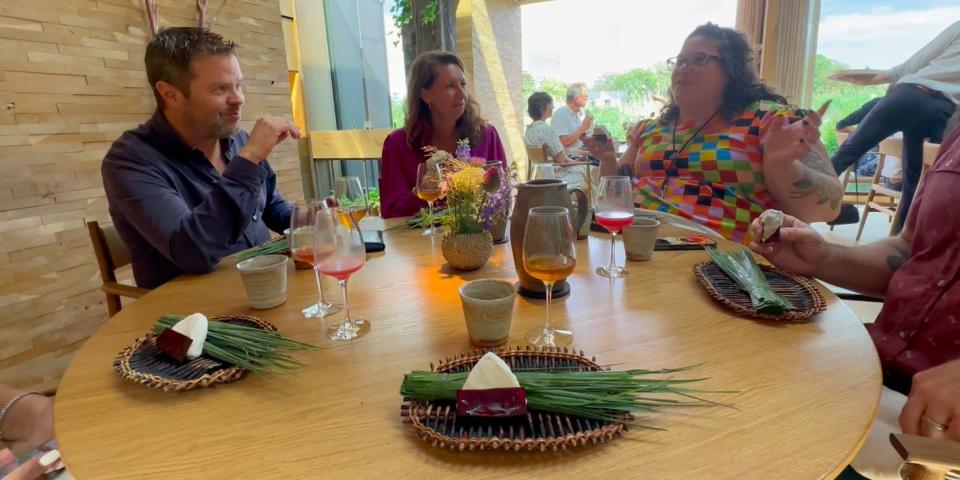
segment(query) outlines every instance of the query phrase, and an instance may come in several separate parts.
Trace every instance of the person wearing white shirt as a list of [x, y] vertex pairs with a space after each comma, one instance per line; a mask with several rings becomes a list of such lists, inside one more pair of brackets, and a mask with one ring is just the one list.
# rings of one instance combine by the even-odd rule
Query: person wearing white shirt
[[851, 76], [845, 80], [866, 85], [889, 83], [894, 84], [887, 94], [862, 121], [859, 126], [838, 149], [831, 160], [838, 175], [851, 165], [873, 146], [896, 132], [903, 132], [903, 191], [898, 224], [902, 227], [919, 181], [922, 167], [923, 145], [925, 138], [941, 138], [945, 127], [960, 100], [960, 21], [952, 24], [905, 62], [864, 81]]
[[583, 151], [579, 151], [582, 147], [581, 136], [591, 130], [593, 123], [593, 117], [584, 111], [589, 97], [587, 88], [584, 83], [572, 83], [566, 91], [566, 105], [555, 110], [550, 124], [560, 137], [560, 142], [569, 154], [576, 156], [582, 155]]

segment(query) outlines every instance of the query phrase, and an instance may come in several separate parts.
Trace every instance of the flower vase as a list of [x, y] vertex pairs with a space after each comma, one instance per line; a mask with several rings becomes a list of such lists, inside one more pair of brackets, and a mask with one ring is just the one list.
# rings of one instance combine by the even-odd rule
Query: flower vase
[[490, 233], [494, 244], [504, 243], [506, 236], [506, 230], [510, 220], [509, 215], [509, 207], [508, 205], [504, 207], [506, 211], [501, 214], [497, 214], [494, 218], [490, 229]]
[[460, 234], [456, 235], [448, 233], [443, 237], [441, 245], [442, 255], [451, 267], [460, 270], [475, 270], [481, 267], [488, 261], [493, 249], [493, 240], [490, 232], [484, 231], [477, 234]]

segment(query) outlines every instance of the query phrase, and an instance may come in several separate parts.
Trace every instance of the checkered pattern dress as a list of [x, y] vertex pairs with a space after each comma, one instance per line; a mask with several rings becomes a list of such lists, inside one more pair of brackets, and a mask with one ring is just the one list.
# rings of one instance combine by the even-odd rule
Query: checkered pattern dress
[[[776, 115], [786, 115], [792, 122], [802, 115], [802, 110], [768, 101], [759, 101], [747, 107], [731, 124], [719, 118], [692, 139], [680, 155], [671, 161], [668, 157], [674, 146], [672, 141], [673, 123], [661, 124], [654, 120], [642, 120], [628, 135], [629, 140], [638, 146], [634, 167], [636, 177], [634, 185], [635, 201], [638, 207], [666, 212], [686, 218], [714, 229], [726, 238], [743, 243], [749, 243], [749, 224], [767, 208], [777, 208], [764, 183], [762, 142], [770, 123]], [[700, 125], [682, 121], [677, 124], [675, 148], [679, 150]]]

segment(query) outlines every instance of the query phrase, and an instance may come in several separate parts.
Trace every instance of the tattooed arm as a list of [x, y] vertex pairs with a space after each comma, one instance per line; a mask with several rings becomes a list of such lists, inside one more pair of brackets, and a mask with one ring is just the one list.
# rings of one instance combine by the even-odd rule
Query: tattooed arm
[[[810, 226], [792, 216], [786, 215], [781, 229], [779, 242], [759, 244], [754, 242], [749, 245], [751, 249], [764, 256], [774, 265], [796, 273], [813, 276], [829, 283], [868, 295], [879, 297], [884, 296], [894, 272], [909, 259], [913, 235], [905, 228], [899, 236], [887, 238], [864, 246], [842, 246], [827, 242]], [[760, 238], [761, 228], [758, 218], [751, 227], [754, 238]]]
[[764, 162], [764, 176], [767, 187], [780, 209], [806, 222], [827, 221], [833, 220], [838, 215], [843, 194], [841, 182], [832, 167], [827, 154], [822, 144], [818, 142], [811, 149], [792, 162]]

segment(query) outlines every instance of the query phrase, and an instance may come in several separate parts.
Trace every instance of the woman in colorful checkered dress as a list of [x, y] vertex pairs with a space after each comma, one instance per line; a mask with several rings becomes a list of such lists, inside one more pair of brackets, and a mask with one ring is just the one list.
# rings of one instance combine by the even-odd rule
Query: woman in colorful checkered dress
[[842, 195], [840, 182], [819, 139], [820, 112], [803, 111], [786, 105], [786, 100], [759, 81], [755, 71], [752, 52], [744, 36], [737, 31], [708, 23], [699, 27], [687, 38], [679, 55], [673, 62], [671, 100], [658, 119], [641, 121], [628, 135], [629, 147], [623, 156], [616, 158], [610, 143], [600, 144], [590, 138], [586, 143], [592, 154], [600, 158], [602, 175], [628, 174], [634, 176], [635, 203], [642, 208], [672, 213], [708, 226], [731, 240], [748, 243], [750, 222], [766, 209], [777, 208], [808, 222], [833, 220], [838, 212]]

